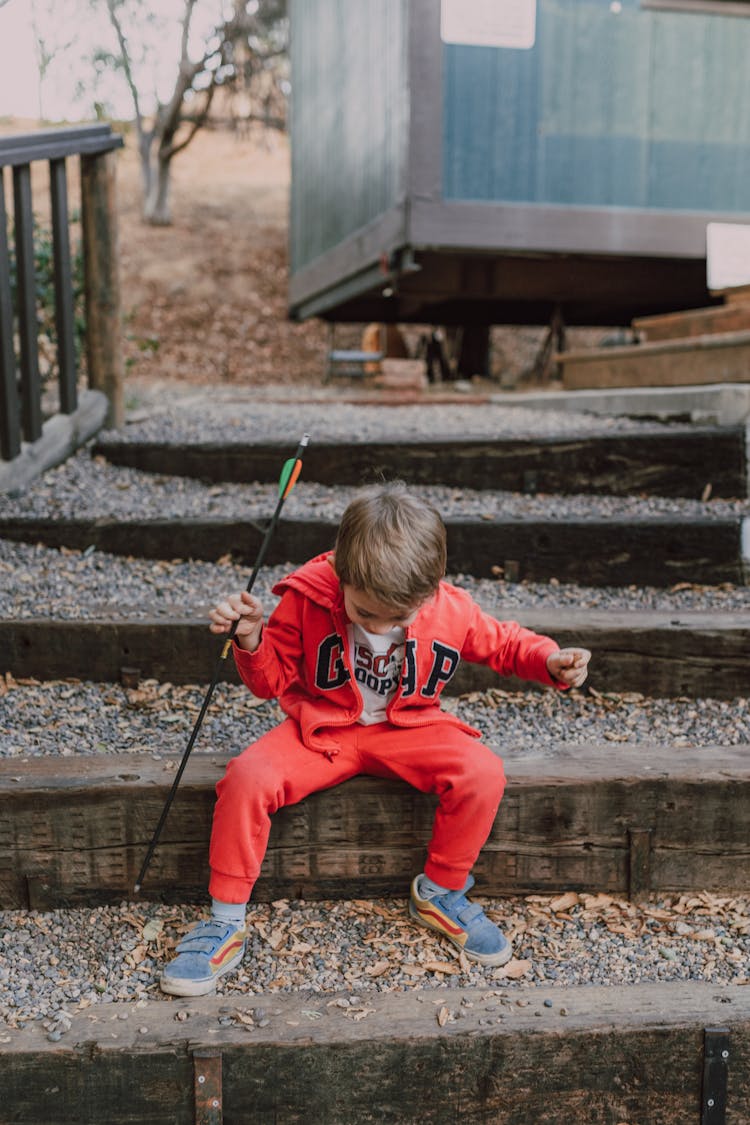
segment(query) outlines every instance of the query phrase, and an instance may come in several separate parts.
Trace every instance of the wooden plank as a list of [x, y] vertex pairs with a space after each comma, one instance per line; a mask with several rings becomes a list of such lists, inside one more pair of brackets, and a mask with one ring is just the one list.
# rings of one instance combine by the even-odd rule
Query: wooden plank
[[[633, 517], [628, 518], [551, 520], [448, 518], [448, 571], [491, 577], [499, 566], [514, 575], [514, 580], [579, 582], [588, 585], [643, 585], [668, 586], [680, 581], [716, 585], [724, 582], [745, 583], [741, 517], [693, 518], [687, 523], [679, 516]], [[15, 517], [0, 519], [0, 536], [15, 540], [81, 549], [91, 546], [103, 551], [149, 558], [186, 558], [216, 560], [229, 553], [238, 563], [252, 565], [263, 536], [262, 528], [245, 521], [221, 518], [194, 520], [63, 519]], [[334, 546], [337, 525], [333, 520], [281, 518], [268, 552], [267, 563], [301, 562]]]
[[41, 437], [32, 443], [27, 443], [13, 461], [0, 464], [0, 492], [20, 493], [26, 489], [35, 478], [48, 469], [61, 463], [100, 430], [104, 422], [108, 406], [106, 398], [100, 391], [84, 390], [80, 396], [78, 408], [71, 414], [55, 414], [44, 422]]
[[[644, 744], [569, 745], [560, 743], [538, 752], [506, 755], [508, 787], [495, 825], [476, 867], [478, 885], [487, 896], [567, 889], [627, 895], [631, 881], [631, 830], [651, 832], [650, 854], [640, 848], [640, 871], [650, 868], [650, 888], [641, 874], [638, 891], [733, 890], [750, 888], [750, 764], [746, 747], [665, 748]], [[44, 757], [0, 763], [0, 908], [52, 909], [57, 906], [115, 901], [132, 895], [136, 876], [173, 779], [178, 756], [114, 753], [74, 758]], [[254, 895], [263, 902], [282, 897], [331, 898], [402, 894], [423, 861], [436, 801], [399, 782], [362, 777], [277, 812], [266, 858]], [[193, 753], [141, 892], [147, 897], [186, 902], [206, 895], [208, 841], [216, 783], [224, 772], [227, 755]]]
[[[252, 996], [206, 997], [170, 1003], [157, 1000], [116, 1005], [118, 1020], [109, 1006], [73, 1014], [70, 1028], [59, 1043], [48, 1042], [43, 1028], [33, 1025], [12, 1034], [2, 1050], [4, 1104], [13, 1106], [13, 1119], [32, 1125], [141, 1125], [193, 1125], [193, 1053], [221, 1052], [224, 1112], [226, 1121], [273, 1121], [311, 1125], [349, 1125], [352, 1121], [381, 1120], [440, 1125], [457, 1119], [506, 1125], [573, 1125], [635, 1121], [658, 1125], [679, 1125], [696, 1120], [702, 1085], [704, 1028], [719, 1025], [729, 1032], [728, 1122], [750, 1121], [750, 997], [748, 988], [691, 981], [683, 983], [524, 989], [522, 993], [488, 988], [415, 990], [404, 993], [360, 992], [367, 1015], [357, 1021], [329, 995], [271, 993]], [[267, 1025], [248, 1027], [248, 1020], [263, 1008]], [[449, 1020], [441, 1027], [436, 1013], [447, 1007]]]
[[58, 379], [61, 413], [72, 414], [77, 406], [73, 284], [68, 226], [68, 202], [65, 159], [50, 160], [50, 185], [54, 262], [55, 318], [57, 338]]
[[26, 164], [15, 167], [13, 172], [14, 192], [14, 214], [17, 279], [17, 311], [20, 348], [21, 392], [21, 417], [24, 438], [32, 443], [41, 436], [42, 428], [41, 401], [41, 385], [39, 367], [34, 244], [34, 221], [32, 205], [30, 166]]
[[115, 180], [115, 154], [109, 153], [81, 157], [81, 214], [84, 250], [88, 375], [90, 387], [106, 393], [110, 406], [107, 423], [112, 428], [124, 425], [124, 362], [122, 350], [121, 298], [118, 265], [118, 237]]
[[672, 386], [746, 382], [750, 379], [750, 331], [735, 331], [644, 344], [633, 346], [558, 353], [556, 360], [562, 367], [565, 390], [612, 387]]
[[[645, 695], [732, 698], [747, 694], [750, 641], [750, 614], [684, 611], [674, 614], [659, 612], [605, 612], [536, 608], [510, 610], [508, 616], [537, 632], [553, 636], [562, 647], [584, 645], [594, 652], [589, 684], [600, 691], [641, 692]], [[187, 618], [183, 606], [175, 607], [173, 619], [162, 614], [134, 619], [102, 617], [90, 620], [0, 620], [0, 673], [45, 680], [74, 677], [87, 680], [117, 682], [124, 667], [138, 669], [140, 677], [180, 683], [208, 683], [220, 648], [207, 629], [207, 616]], [[503, 680], [484, 666], [463, 663], [445, 690], [451, 695], [497, 687], [516, 687], [515, 681]], [[222, 663], [222, 677], [239, 682], [233, 661]]]
[[636, 318], [632, 324], [633, 329], [640, 334], [643, 340], [651, 342], [659, 340], [674, 340], [712, 333], [750, 330], [750, 304], [737, 303], [711, 306], [701, 309], [694, 309], [658, 316]]
[[[699, 498], [709, 482], [713, 497], [746, 496], [748, 488], [744, 427], [645, 427], [637, 433], [533, 440], [424, 440], [405, 442], [313, 442], [305, 456], [304, 479], [332, 485], [356, 485], [395, 476], [412, 484], [443, 483], [462, 488], [554, 493], [650, 494]], [[163, 474], [191, 476], [213, 481], [275, 481], [289, 448], [276, 443], [214, 442], [196, 443], [133, 442], [109, 438], [98, 442], [94, 453], [105, 456], [112, 463]]]
[[17, 456], [21, 449], [20, 414], [15, 352], [13, 342], [13, 311], [10, 284], [10, 261], [7, 237], [7, 214], [5, 200], [5, 179], [3, 171], [0, 167], [0, 457], [9, 461]]
[[0, 138], [0, 166], [15, 166], [42, 159], [56, 159], [81, 153], [96, 153], [109, 151], [122, 147], [124, 143], [122, 136], [113, 132], [108, 124], [97, 124], [35, 131], [31, 133], [16, 134]]

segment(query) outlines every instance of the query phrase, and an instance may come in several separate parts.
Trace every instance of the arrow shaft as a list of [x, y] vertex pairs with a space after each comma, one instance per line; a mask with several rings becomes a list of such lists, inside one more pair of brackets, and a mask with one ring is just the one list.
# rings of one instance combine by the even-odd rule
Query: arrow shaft
[[[238, 623], [234, 620], [215, 666], [211, 681], [189, 739], [169, 793], [147, 851], [134, 888], [135, 892], [139, 892], [161, 835], [182, 776], [193, 748], [219, 679], [223, 663], [229, 653]], [[246, 589], [249, 594], [252, 590], [265, 558], [285, 501], [298, 477], [301, 469], [302, 458], [309, 439], [306, 433], [302, 438], [295, 455], [293, 467], [287, 479], [283, 481], [276, 507], [266, 530], [253, 567]]]

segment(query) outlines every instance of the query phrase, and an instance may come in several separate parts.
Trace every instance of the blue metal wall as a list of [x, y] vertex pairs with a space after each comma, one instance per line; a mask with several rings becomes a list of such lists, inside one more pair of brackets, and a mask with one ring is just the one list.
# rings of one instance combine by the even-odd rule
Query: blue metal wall
[[294, 270], [308, 263], [391, 208], [405, 193], [407, 129], [408, 124], [406, 0], [291, 0], [291, 48], [293, 83], [291, 125], [292, 140], [291, 263]]
[[536, 44], [528, 50], [446, 44], [443, 48], [443, 198], [450, 199], [750, 212], [750, 18], [643, 9], [638, 0], [538, 0]]

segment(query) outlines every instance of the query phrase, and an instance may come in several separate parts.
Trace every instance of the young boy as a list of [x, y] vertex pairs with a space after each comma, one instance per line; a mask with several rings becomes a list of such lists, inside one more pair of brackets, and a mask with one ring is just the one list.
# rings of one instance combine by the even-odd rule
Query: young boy
[[360, 774], [401, 779], [439, 798], [424, 871], [412, 881], [410, 911], [415, 920], [447, 937], [473, 961], [494, 967], [509, 960], [512, 948], [498, 927], [464, 897], [475, 881], [469, 873], [491, 829], [505, 787], [502, 759], [478, 740], [480, 733], [440, 707], [440, 695], [462, 658], [491, 665], [501, 676], [511, 674], [564, 688], [584, 683], [590, 653], [583, 649], [559, 650], [555, 642], [510, 622], [501, 623], [483, 613], [467, 593], [445, 582], [446, 532], [438, 512], [397, 484], [362, 493], [346, 508], [333, 550], [310, 561], [273, 588], [282, 597], [265, 627], [260, 600], [247, 593], [231, 595], [211, 612], [211, 632], [225, 635], [237, 621], [233, 652], [242, 679], [257, 697], [278, 699], [288, 718], [230, 762], [218, 786], [210, 849], [212, 912], [177, 945], [177, 955], [160, 976], [162, 991], [183, 997], [213, 992], [218, 978], [238, 965], [245, 951], [245, 909], [266, 852], [271, 815], [281, 807]]

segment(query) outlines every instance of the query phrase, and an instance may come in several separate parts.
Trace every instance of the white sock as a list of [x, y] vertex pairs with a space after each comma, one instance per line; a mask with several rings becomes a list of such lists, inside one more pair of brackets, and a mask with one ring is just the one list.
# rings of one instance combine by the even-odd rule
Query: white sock
[[418, 889], [421, 896], [426, 899], [449, 893], [449, 889], [441, 886], [435, 883], [423, 873], [419, 876]]
[[212, 898], [211, 915], [213, 920], [234, 925], [241, 929], [245, 929], [245, 919], [247, 903], [236, 904], [232, 903], [228, 903]]

